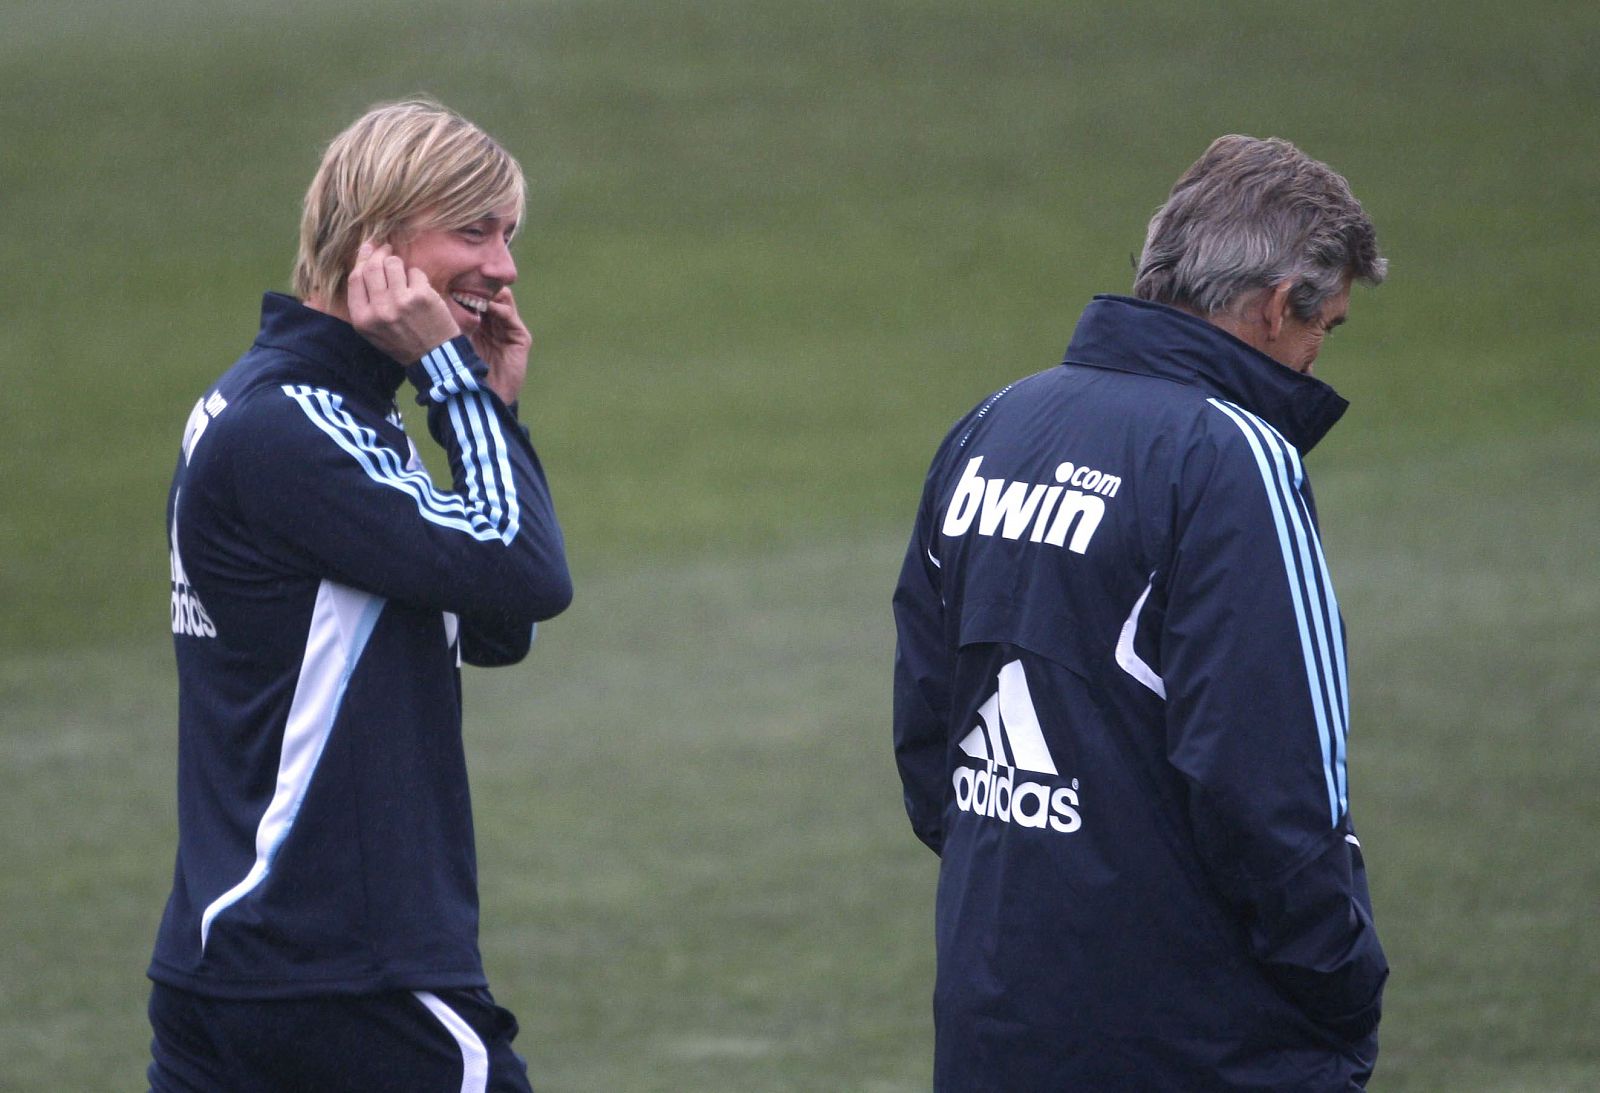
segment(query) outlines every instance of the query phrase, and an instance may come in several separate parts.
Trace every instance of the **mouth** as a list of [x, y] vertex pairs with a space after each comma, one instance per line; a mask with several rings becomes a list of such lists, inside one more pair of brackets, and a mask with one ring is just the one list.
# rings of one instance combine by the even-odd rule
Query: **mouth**
[[456, 291], [450, 293], [450, 297], [454, 302], [471, 316], [481, 321], [488, 311], [490, 301], [485, 297], [469, 293]]

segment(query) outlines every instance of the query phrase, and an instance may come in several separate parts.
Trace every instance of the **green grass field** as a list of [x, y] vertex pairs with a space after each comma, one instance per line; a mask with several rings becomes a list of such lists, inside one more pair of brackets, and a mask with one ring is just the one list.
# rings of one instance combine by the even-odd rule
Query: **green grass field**
[[1089, 294], [1126, 290], [1146, 218], [1179, 172], [1220, 132], [1285, 135], [1345, 171], [1377, 222], [1392, 282], [1358, 297], [1318, 368], [1355, 406], [1310, 462], [1350, 636], [1354, 694], [1353, 797], [1393, 971], [1375, 1090], [1586, 1090], [1600, 1087], [1600, 488], [1600, 335], [1588, 273], [1600, 227], [1600, 9], [1575, 3], [1344, 6], [888, 2], [311, 4], [14, 0], [0, 38], [0, 357], [0, 451], [10, 472], [0, 539], [0, 1089], [26, 1091], [142, 1089], [144, 966], [172, 867], [174, 713], [162, 503], [187, 408], [254, 333], [257, 294], [287, 281], [301, 193], [325, 141], [371, 101], [428, 91], [485, 124], [520, 156], [533, 184], [517, 294], [538, 341], [526, 405], [568, 532], [579, 597], [519, 669], [469, 673], [468, 730], [482, 861], [485, 953], [497, 994], [523, 1018], [521, 1045], [541, 1090], [919, 1090], [929, 1085], [933, 859], [905, 828], [888, 744], [889, 594], [926, 459], [950, 420], [995, 386], [1056, 361]]

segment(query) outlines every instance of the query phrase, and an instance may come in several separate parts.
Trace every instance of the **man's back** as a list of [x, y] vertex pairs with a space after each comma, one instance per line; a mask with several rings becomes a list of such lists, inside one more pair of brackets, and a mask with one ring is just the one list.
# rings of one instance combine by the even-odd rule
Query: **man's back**
[[[1342, 778], [1340, 755], [1324, 757], [1316, 710], [1343, 704], [1342, 635], [1316, 544], [1309, 492], [1302, 482], [1276, 510], [1256, 450], [1289, 464], [1299, 453], [1265, 420], [1231, 400], [1245, 398], [1292, 430], [1309, 415], [1319, 436], [1343, 406], [1321, 383], [1278, 368], [1207, 324], [1164, 308], [1102, 297], [1090, 307], [1065, 365], [1006, 387], [957, 424], [935, 458], [895, 603], [901, 636], [896, 689], [897, 742], [913, 825], [943, 857], [939, 892], [936, 1081], [941, 1088], [1344, 1088], [1364, 1066], [1267, 976], [1241, 909], [1261, 899], [1254, 880], [1352, 869], [1347, 819], [1330, 808], [1323, 784]], [[1305, 617], [1307, 575], [1319, 596], [1309, 656], [1341, 659], [1337, 676], [1310, 686], [1300, 653], [1296, 601]], [[1286, 517], [1316, 559], [1314, 575], [1284, 568], [1276, 519]]]

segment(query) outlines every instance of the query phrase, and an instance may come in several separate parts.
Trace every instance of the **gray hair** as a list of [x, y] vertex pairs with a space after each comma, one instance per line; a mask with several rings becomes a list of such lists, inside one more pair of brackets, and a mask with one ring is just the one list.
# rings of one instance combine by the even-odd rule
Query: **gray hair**
[[1227, 135], [1215, 140], [1197, 162], [1182, 175], [1150, 222], [1133, 290], [1137, 298], [1193, 309], [1203, 315], [1222, 314], [1241, 303], [1246, 293], [1292, 280], [1289, 302], [1294, 316], [1309, 321], [1349, 278], [1376, 285], [1386, 277], [1387, 261], [1378, 254], [1375, 228], [1341, 175], [1282, 139]]

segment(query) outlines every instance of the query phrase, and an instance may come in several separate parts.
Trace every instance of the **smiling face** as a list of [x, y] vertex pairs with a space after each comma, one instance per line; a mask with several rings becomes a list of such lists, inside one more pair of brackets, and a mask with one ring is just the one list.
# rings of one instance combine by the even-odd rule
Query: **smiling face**
[[428, 227], [403, 234], [394, 244], [395, 253], [411, 268], [420, 269], [442, 298], [463, 334], [476, 333], [492, 298], [517, 279], [517, 269], [508, 247], [516, 229], [517, 206], [508, 206], [462, 225]]

